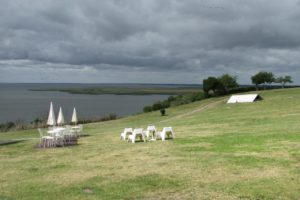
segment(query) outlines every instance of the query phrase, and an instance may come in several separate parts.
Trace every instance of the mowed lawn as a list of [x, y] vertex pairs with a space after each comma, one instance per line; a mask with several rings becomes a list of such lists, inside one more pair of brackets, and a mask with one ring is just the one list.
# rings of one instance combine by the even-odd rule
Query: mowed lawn
[[[225, 104], [228, 97], [214, 98], [166, 110], [168, 116], [161, 117], [159, 112], [136, 115], [114, 121], [84, 125], [84, 132], [90, 136], [80, 138], [78, 146], [50, 149], [40, 149], [35, 147], [39, 140], [28, 140], [18, 143], [0, 146], [0, 199], [99, 199], [300, 199], [300, 88], [259, 92], [265, 100], [253, 103], [230, 105]], [[154, 124], [160, 130], [165, 126], [172, 126], [176, 135], [175, 140], [160, 141], [132, 144], [120, 140], [120, 132], [126, 127], [141, 127], [146, 128], [148, 124]], [[0, 140], [37, 137], [38, 133], [35, 129], [23, 132], [9, 133], [0, 133]]]

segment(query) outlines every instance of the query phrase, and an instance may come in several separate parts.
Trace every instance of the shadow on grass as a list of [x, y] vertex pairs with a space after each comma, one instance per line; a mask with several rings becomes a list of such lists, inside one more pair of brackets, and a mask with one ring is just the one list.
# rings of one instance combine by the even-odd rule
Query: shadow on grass
[[80, 137], [90, 137], [92, 135], [86, 134], [81, 134]]
[[24, 141], [26, 140], [0, 140], [0, 146], [2, 146], [14, 144], [19, 143]]
[[52, 149], [65, 148], [77, 146], [81, 145], [83, 144], [77, 143], [70, 143], [62, 145], [51, 146], [47, 146], [45, 147], [42, 145], [38, 143], [35, 145], [35, 148], [44, 149]]
[[[155, 140], [146, 140], [145, 142], [142, 140], [136, 140], [135, 143], [140, 143], [153, 142], [162, 142], [162, 140], [161, 139], [157, 139]], [[173, 140], [173, 138], [165, 138], [165, 140]], [[130, 142], [126, 141], [129, 143], [133, 143], [129, 141]]]

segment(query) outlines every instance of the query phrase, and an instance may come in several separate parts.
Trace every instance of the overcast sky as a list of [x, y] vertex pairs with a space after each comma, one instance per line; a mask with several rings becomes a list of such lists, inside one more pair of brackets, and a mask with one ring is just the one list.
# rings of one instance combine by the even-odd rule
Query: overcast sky
[[76, 82], [87, 83], [91, 82], [108, 83], [201, 83], [203, 78], [210, 76], [217, 76], [226, 73], [238, 76], [239, 83], [250, 83], [250, 76], [260, 71], [271, 71], [277, 76], [292, 75], [294, 82], [300, 85], [300, 1], [295, 0], [148, 0], [24, 0], [0, 0], [0, 82]]

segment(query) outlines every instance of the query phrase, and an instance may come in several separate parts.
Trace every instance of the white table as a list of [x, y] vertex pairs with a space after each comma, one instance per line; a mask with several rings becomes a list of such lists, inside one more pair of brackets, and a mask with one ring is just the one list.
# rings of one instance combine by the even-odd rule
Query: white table
[[46, 132], [50, 135], [55, 136], [62, 136], [62, 134], [65, 129], [65, 128], [62, 127], [58, 127], [51, 130], [49, 130]]
[[76, 130], [78, 130], [82, 127], [80, 126], [71, 126], [71, 129]]

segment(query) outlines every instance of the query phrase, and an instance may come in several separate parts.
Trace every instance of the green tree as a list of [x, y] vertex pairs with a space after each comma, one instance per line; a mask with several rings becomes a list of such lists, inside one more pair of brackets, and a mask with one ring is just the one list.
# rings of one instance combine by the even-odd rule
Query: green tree
[[275, 80], [276, 83], [280, 83], [282, 86], [282, 88], [284, 88], [286, 83], [293, 83], [292, 78], [291, 76], [283, 76], [285, 77], [281, 76], [283, 77], [277, 77]]
[[217, 79], [220, 81], [224, 88], [227, 93], [228, 91], [228, 90], [232, 89], [240, 87], [239, 86], [239, 84], [237, 82], [237, 78], [236, 76], [232, 76], [228, 74], [224, 74]]
[[215, 95], [218, 90], [219, 92], [224, 90], [224, 86], [222, 84], [217, 78], [213, 77], [208, 77], [208, 78], [203, 80], [203, 91], [208, 95], [210, 91], [214, 91], [213, 92]]
[[262, 71], [258, 73], [251, 77], [252, 83], [256, 85], [257, 91], [258, 89], [258, 85], [263, 84], [264, 84], [264, 89], [266, 89], [266, 84], [270, 84], [275, 81], [274, 76], [272, 72], [268, 72]]

